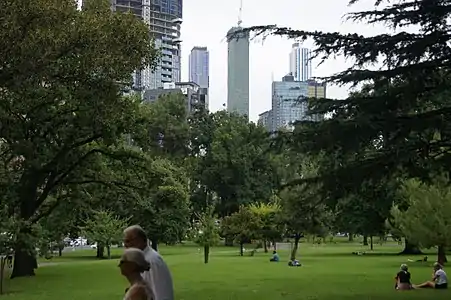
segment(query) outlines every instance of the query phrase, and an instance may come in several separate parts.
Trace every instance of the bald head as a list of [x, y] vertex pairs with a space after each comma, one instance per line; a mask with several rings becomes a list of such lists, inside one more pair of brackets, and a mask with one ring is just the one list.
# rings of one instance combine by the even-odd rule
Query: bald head
[[142, 227], [138, 225], [128, 226], [124, 231], [124, 246], [127, 248], [137, 248], [143, 250], [147, 247], [148, 243], [148, 239], [146, 234]]

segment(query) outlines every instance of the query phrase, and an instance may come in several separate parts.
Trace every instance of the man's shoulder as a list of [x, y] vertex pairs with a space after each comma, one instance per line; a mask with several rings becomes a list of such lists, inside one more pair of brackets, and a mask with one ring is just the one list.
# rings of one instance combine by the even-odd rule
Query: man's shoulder
[[156, 251], [153, 249], [151, 248], [145, 252], [145, 258], [152, 264], [165, 264], [165, 263], [162, 256]]

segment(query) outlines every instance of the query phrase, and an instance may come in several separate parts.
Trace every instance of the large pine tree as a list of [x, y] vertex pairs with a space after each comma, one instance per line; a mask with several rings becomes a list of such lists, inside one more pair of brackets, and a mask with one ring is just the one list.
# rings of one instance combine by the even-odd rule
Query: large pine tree
[[[383, 34], [366, 37], [357, 33], [348, 34], [304, 31], [274, 26], [258, 26], [245, 29], [260, 35], [272, 34], [297, 39], [313, 39], [316, 46], [315, 54], [323, 60], [340, 54], [356, 63], [350, 68], [327, 78], [330, 83], [356, 86], [364, 83], [365, 88], [343, 100], [323, 99], [312, 101], [313, 112], [333, 115], [329, 120], [317, 123], [306, 123], [293, 134], [303, 151], [314, 153], [324, 151], [337, 154], [329, 157], [336, 161], [347, 162], [324, 164], [323, 177], [325, 183], [336, 185], [336, 178], [340, 178], [340, 183], [355, 187], [368, 178], [379, 179], [402, 170], [410, 177], [427, 177], [438, 168], [449, 168], [451, 161], [450, 149], [451, 145], [450, 128], [451, 105], [449, 98], [451, 87], [451, 50], [449, 42], [450, 32], [448, 21], [451, 11], [451, 0], [401, 0], [394, 3], [378, 0], [374, 10], [348, 14], [348, 20], [370, 24], [381, 23], [393, 29], [394, 34]], [[414, 26], [417, 30], [403, 31], [408, 26]], [[354, 0], [349, 3], [353, 4], [359, 0]]]

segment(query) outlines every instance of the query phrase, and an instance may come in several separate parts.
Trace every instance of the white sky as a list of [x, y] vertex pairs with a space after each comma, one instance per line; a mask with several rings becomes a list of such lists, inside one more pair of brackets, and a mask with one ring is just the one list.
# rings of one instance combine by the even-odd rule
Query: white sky
[[[215, 111], [223, 108], [223, 104], [227, 102], [227, 44], [224, 38], [227, 30], [237, 23], [240, 0], [185, 0], [183, 10], [182, 39], [182, 80], [188, 80], [188, 56], [193, 46], [207, 46], [210, 52], [210, 110]], [[371, 10], [375, 0], [361, 0], [361, 4], [350, 7], [347, 6], [348, 0], [243, 0], [243, 26], [275, 24], [305, 30], [318, 30], [330, 32], [355, 32], [365, 35], [373, 35], [386, 31], [382, 25], [377, 27], [345, 22], [342, 17], [347, 12], [359, 10]], [[251, 41], [250, 52], [250, 119], [256, 121], [259, 113], [271, 108], [271, 92], [272, 72], [276, 81], [289, 72], [289, 54], [293, 41], [276, 37], [270, 37], [263, 43], [259, 41]], [[331, 60], [316, 68], [317, 63], [313, 62], [313, 75], [318, 77], [330, 75], [344, 69], [348, 66], [343, 58]], [[328, 97], [335, 98], [342, 98], [347, 96], [347, 88], [328, 87]], [[312, 47], [312, 41], [306, 41], [304, 47]]]

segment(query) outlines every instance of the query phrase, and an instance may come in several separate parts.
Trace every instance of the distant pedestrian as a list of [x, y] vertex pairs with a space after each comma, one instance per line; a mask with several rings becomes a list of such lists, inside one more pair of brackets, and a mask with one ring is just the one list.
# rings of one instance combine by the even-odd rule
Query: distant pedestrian
[[159, 253], [150, 247], [147, 235], [141, 226], [137, 225], [133, 225], [124, 230], [124, 246], [127, 248], [137, 248], [143, 251], [146, 259], [150, 264], [150, 270], [143, 272], [142, 276], [147, 283], [149, 284], [153, 292], [154, 300], [174, 300], [173, 282], [169, 268]]

